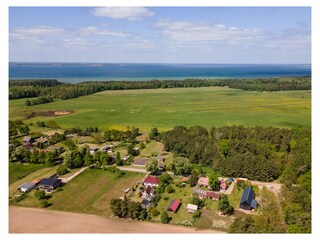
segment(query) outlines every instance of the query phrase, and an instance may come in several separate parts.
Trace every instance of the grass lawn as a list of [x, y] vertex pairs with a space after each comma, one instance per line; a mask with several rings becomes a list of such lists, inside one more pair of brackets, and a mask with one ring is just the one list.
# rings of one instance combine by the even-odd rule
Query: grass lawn
[[29, 174], [41, 168], [45, 165], [41, 164], [37, 164], [27, 163], [23, 164], [17, 163], [9, 163], [9, 184], [10, 184], [18, 180], [23, 178]]
[[140, 156], [145, 157], [149, 157], [153, 154], [160, 155], [158, 154], [162, 153], [163, 149], [163, 144], [159, 142], [153, 141], [152, 141], [146, 145], [146, 148], [142, 149], [140, 155]]
[[39, 121], [55, 120], [62, 128], [79, 127], [83, 128], [90, 127], [98, 127], [102, 129], [110, 129], [115, 128], [126, 130], [127, 126], [137, 126], [143, 131], [150, 131], [151, 128], [156, 127], [160, 130], [170, 129], [177, 125], [183, 125], [188, 126], [199, 125], [209, 128], [213, 126], [238, 125], [252, 126], [256, 125], [282, 127], [295, 127], [300, 125], [311, 126], [311, 91], [288, 91], [267, 93], [263, 92], [257, 92], [217, 87], [202, 88], [158, 89], [136, 90], [106, 91], [78, 98], [33, 106], [28, 107], [24, 105], [25, 99], [9, 100], [9, 120], [26, 119], [32, 112], [37, 113], [58, 110], [71, 110], [75, 113], [62, 116], [38, 116], [25, 120], [28, 123]]
[[59, 166], [55, 166], [55, 167], [46, 168], [42, 168], [35, 171], [29, 174], [25, 177], [14, 182], [9, 185], [9, 198], [11, 198], [15, 196], [16, 195], [20, 195], [20, 191], [16, 189], [23, 183], [26, 182], [30, 182], [35, 179], [39, 179], [49, 177], [55, 174], [58, 167]]
[[[107, 216], [111, 216], [112, 214], [109, 204], [111, 199], [123, 196], [123, 190], [127, 188], [132, 187], [143, 178], [144, 174], [132, 172], [125, 172], [125, 175], [119, 178], [116, 174], [109, 173], [100, 169], [88, 169], [62, 187], [60, 191], [54, 192], [49, 200], [49, 202], [53, 205], [48, 208], [52, 209], [64, 211], [79, 212], [88, 213]], [[17, 205], [31, 207], [39, 207], [39, 201], [33, 196], [33, 192], [31, 192], [28, 197], [19, 202]]]
[[[169, 223], [178, 224], [183, 224], [183, 221], [189, 221], [187, 222], [191, 224], [192, 220], [192, 213], [188, 213], [187, 210], [187, 203], [191, 203], [192, 197], [192, 193], [193, 189], [188, 185], [184, 187], [177, 187], [173, 184], [170, 184], [174, 187], [175, 191], [176, 192], [170, 194], [166, 192], [162, 194], [162, 196], [156, 208], [158, 209], [160, 213], [157, 217], [153, 218], [153, 220], [160, 221], [160, 217], [162, 212], [165, 211], [167, 207], [174, 198], [178, 199], [182, 202], [177, 212], [175, 213], [168, 212], [168, 215], [173, 218], [172, 219]], [[167, 201], [165, 198], [168, 197]]]

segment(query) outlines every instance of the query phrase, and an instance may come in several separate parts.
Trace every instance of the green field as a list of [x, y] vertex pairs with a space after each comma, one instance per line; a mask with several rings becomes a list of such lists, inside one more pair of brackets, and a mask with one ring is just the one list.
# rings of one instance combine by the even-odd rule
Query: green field
[[[52, 204], [49, 208], [64, 211], [88, 213], [107, 216], [113, 216], [109, 205], [112, 198], [118, 198], [123, 196], [123, 190], [134, 186], [143, 178], [143, 174], [132, 172], [125, 172], [125, 175], [121, 177], [117, 177], [117, 175], [104, 171], [101, 169], [88, 169], [62, 187], [60, 191], [54, 192], [48, 202]], [[39, 201], [33, 196], [33, 192], [31, 192], [28, 197], [19, 202], [17, 205], [29, 207], [39, 207]]]
[[41, 164], [35, 164], [29, 163], [25, 164], [15, 163], [9, 163], [9, 184], [10, 184], [20, 179], [37, 170], [43, 167], [43, 165]]
[[[103, 129], [112, 128], [124, 129], [128, 126], [136, 126], [143, 130], [149, 130], [153, 127], [157, 127], [161, 130], [170, 129], [177, 125], [183, 125], [188, 126], [199, 125], [209, 128], [213, 126], [238, 125], [253, 126], [257, 125], [281, 127], [293, 127], [301, 125], [311, 126], [311, 91], [256, 92], [217, 87], [208, 87], [206, 88], [186, 88], [138, 90], [106, 91], [74, 99], [27, 107], [24, 104], [26, 99], [14, 100], [9, 100], [9, 106], [10, 120], [17, 119], [25, 119], [27, 123], [39, 121], [55, 120], [61, 128], [78, 127], [98, 127]], [[72, 114], [61, 116], [41, 116], [40, 112], [52, 111], [57, 110], [72, 110]], [[28, 119], [32, 112], [39, 115]]]

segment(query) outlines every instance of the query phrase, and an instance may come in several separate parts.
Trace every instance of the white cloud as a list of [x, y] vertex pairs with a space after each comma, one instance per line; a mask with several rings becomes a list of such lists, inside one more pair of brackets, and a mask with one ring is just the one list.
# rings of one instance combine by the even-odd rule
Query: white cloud
[[56, 28], [48, 26], [37, 26], [29, 28], [25, 28], [23, 27], [14, 29], [10, 34], [12, 37], [27, 36], [25, 35], [34, 36], [46, 35], [49, 36], [60, 35], [65, 33], [65, 30], [61, 28]]
[[147, 9], [148, 8], [142, 7], [100, 7], [98, 8], [94, 8], [93, 12], [92, 10], [92, 15], [102, 17], [106, 17], [116, 19], [136, 20], [140, 20], [144, 17], [149, 17], [154, 15], [155, 14]]
[[92, 26], [89, 26], [81, 28], [78, 30], [79, 34], [84, 35], [94, 35], [115, 36], [120, 37], [125, 36], [129, 36], [132, 34], [121, 32], [123, 31], [113, 31], [105, 28], [101, 29], [97, 29], [99, 28]]
[[229, 40], [236, 41], [251, 40], [255, 40], [263, 38], [264, 34], [262, 30], [256, 29], [243, 28], [231, 27], [227, 27], [221, 24], [203, 23], [193, 23], [181, 21], [175, 21], [161, 20], [153, 26], [156, 28], [162, 29], [162, 34], [166, 37], [172, 40], [179, 41], [225, 41]]

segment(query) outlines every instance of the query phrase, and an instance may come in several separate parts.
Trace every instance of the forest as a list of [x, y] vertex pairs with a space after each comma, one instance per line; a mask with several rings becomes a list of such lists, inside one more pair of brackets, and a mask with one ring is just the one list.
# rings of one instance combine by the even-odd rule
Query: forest
[[110, 81], [82, 82], [74, 84], [60, 82], [56, 80], [44, 79], [38, 80], [34, 79], [18, 80], [9, 80], [9, 99], [32, 98], [36, 99], [27, 99], [26, 104], [27, 106], [45, 103], [55, 100], [62, 100], [75, 98], [107, 90], [149, 89], [168, 88], [191, 88], [216, 86], [247, 90], [248, 91], [273, 91], [296, 90], [311, 90], [311, 81], [310, 77], [293, 77], [291, 78], [278, 78], [256, 79], [227, 79], [223, 80], [213, 79], [195, 79], [173, 80], [161, 80], [139, 81]]
[[[173, 152], [176, 157], [185, 157], [190, 159], [192, 163], [197, 163], [203, 166], [207, 166], [211, 167], [225, 176], [242, 177], [252, 180], [267, 181], [272, 181], [278, 179], [283, 185], [281, 194], [283, 199], [281, 202], [283, 210], [285, 224], [288, 232], [311, 232], [311, 129], [302, 127], [290, 129], [283, 129], [271, 127], [258, 127], [229, 126], [218, 128], [211, 128], [210, 131], [202, 127], [198, 126], [187, 128], [183, 126], [178, 126], [171, 130], [160, 134], [157, 139], [164, 143], [165, 150]], [[273, 224], [273, 209], [270, 205], [270, 209], [264, 209], [264, 217], [238, 217], [233, 223], [230, 228], [230, 232], [234, 233], [243, 232], [283, 232], [283, 226]]]

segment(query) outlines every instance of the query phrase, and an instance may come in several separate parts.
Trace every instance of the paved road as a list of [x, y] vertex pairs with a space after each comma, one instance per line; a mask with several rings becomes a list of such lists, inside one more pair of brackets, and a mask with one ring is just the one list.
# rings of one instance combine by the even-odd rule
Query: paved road
[[76, 213], [30, 208], [26, 208], [11, 206], [9, 209], [9, 233], [200, 233], [226, 233], [220, 231], [208, 229], [199, 229], [188, 227], [179, 226], [167, 224], [144, 222], [140, 221], [131, 221], [122, 219], [110, 218], [88, 214]]

